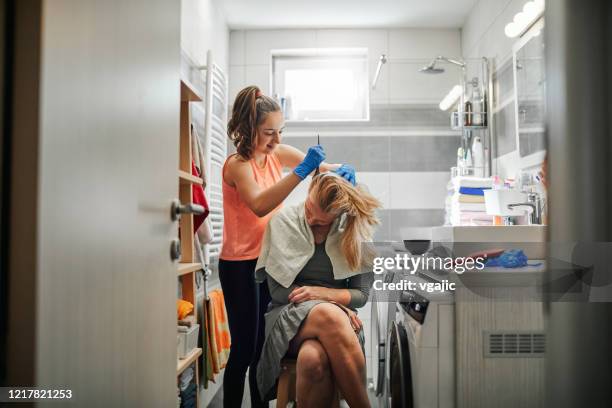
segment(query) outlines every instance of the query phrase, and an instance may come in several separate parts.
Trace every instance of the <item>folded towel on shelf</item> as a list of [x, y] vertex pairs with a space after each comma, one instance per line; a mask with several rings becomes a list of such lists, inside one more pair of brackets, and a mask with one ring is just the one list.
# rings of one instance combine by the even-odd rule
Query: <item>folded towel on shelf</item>
[[183, 319], [192, 312], [194, 308], [193, 304], [187, 301], [181, 299], [177, 299], [177, 314], [178, 320], [182, 320]]
[[466, 176], [459, 176], [454, 178], [453, 179], [453, 183], [457, 190], [462, 187], [475, 188], [493, 188], [493, 178], [485, 178]]
[[179, 383], [180, 381], [180, 390], [182, 391], [186, 391], [189, 386], [193, 381], [194, 375], [194, 370], [192, 367], [188, 367], [180, 376]]
[[451, 225], [456, 226], [489, 226], [494, 225], [494, 216], [490, 216], [485, 213], [479, 212], [463, 212], [465, 213], [454, 214], [451, 218]]
[[484, 196], [458, 194], [457, 199], [458, 203], [485, 203], [485, 199]]
[[468, 212], [477, 212], [486, 213], [486, 208], [484, 203], [468, 203], [460, 202], [454, 198], [451, 206], [451, 210], [453, 214], [457, 213]]
[[209, 325], [209, 332], [212, 364], [214, 373], [219, 373], [226, 365], [229, 354], [231, 342], [227, 314], [224, 303], [224, 299], [223, 292], [219, 289], [215, 289], [209, 293], [208, 309]]
[[490, 188], [482, 188], [464, 187], [460, 187], [459, 189], [459, 193], [464, 195], [483, 196], [484, 196], [484, 191], [486, 190], [490, 190]]

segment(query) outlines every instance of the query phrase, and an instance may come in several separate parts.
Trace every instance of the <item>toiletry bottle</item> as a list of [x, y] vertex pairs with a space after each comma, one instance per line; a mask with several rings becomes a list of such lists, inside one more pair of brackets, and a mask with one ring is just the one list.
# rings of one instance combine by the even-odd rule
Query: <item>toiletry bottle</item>
[[464, 159], [464, 151], [462, 147], [459, 147], [457, 151], [457, 167], [460, 168], [464, 167], [465, 166]]
[[464, 121], [464, 125], [467, 126], [472, 126], [472, 101], [471, 103], [468, 99], [465, 103], [465, 110], [464, 114], [465, 116]]
[[[502, 190], [503, 188], [503, 183], [501, 179], [498, 175], [494, 175], [496, 176], [493, 176], [493, 184], [492, 189], [495, 190]], [[495, 215], [493, 220], [493, 224], [496, 226], [500, 226], [504, 225], [504, 220], [502, 216], [496, 215]]]
[[472, 104], [472, 126], [481, 126], [483, 123], [483, 119], [482, 115], [483, 109], [483, 103], [477, 76], [472, 81], [472, 94], [471, 98]]
[[482, 101], [483, 99], [482, 112], [482, 125], [484, 126], [488, 126], [488, 109], [487, 92], [485, 89], [483, 92], [483, 96]]
[[465, 159], [465, 166], [469, 168], [471, 168], [474, 166], [473, 157], [471, 149], [468, 149], [467, 152]]
[[291, 120], [293, 116], [293, 109], [291, 95], [287, 94], [285, 98], [285, 102], [284, 119], [287, 120]]
[[475, 176], [480, 177], [484, 177], [484, 155], [483, 146], [481, 140], [479, 136], [475, 137], [473, 142], [471, 152], [472, 150], [472, 155], [473, 165], [475, 169]]

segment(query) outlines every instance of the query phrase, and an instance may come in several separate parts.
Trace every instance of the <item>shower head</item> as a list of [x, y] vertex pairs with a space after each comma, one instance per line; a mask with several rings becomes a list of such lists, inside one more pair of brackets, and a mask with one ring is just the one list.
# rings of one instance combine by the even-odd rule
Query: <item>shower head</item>
[[436, 68], [435, 65], [435, 61], [436, 63], [435, 59], [434, 61], [428, 65], [419, 69], [419, 72], [429, 74], [440, 74], [446, 71], [444, 68]]
[[442, 56], [438, 56], [432, 60], [429, 65], [428, 65], [420, 69], [419, 68], [419, 72], [430, 74], [440, 74], [446, 71], [444, 68], [436, 68], [435, 66], [438, 61], [444, 61], [462, 67], [460, 68], [465, 68], [465, 63], [462, 61], [452, 59]]

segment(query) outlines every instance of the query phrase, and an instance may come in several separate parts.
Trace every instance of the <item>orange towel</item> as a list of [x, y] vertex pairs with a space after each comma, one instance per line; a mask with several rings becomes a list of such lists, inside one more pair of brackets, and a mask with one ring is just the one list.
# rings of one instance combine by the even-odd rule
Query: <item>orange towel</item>
[[213, 371], [215, 373], [219, 373], [226, 365], [229, 354], [231, 342], [227, 315], [224, 302], [223, 292], [219, 289], [215, 289], [209, 293], [208, 324]]
[[178, 320], [182, 320], [183, 319], [193, 311], [194, 307], [190, 302], [181, 299], [177, 299], [177, 314]]

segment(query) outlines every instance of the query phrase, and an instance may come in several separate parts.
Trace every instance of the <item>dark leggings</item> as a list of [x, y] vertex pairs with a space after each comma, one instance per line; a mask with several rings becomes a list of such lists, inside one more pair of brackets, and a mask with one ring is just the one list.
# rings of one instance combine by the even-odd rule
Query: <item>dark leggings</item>
[[270, 295], [266, 282], [256, 284], [254, 276], [254, 271], [257, 259], [252, 260], [238, 261], [219, 260], [219, 275], [228, 316], [231, 339], [231, 345], [229, 357], [224, 374], [223, 395], [224, 407], [241, 407], [246, 372], [249, 367], [249, 381], [251, 401], [251, 406], [255, 408], [263, 406], [267, 407], [267, 403], [263, 403], [258, 393], [256, 377], [256, 370], [264, 340], [264, 315], [270, 300]]

